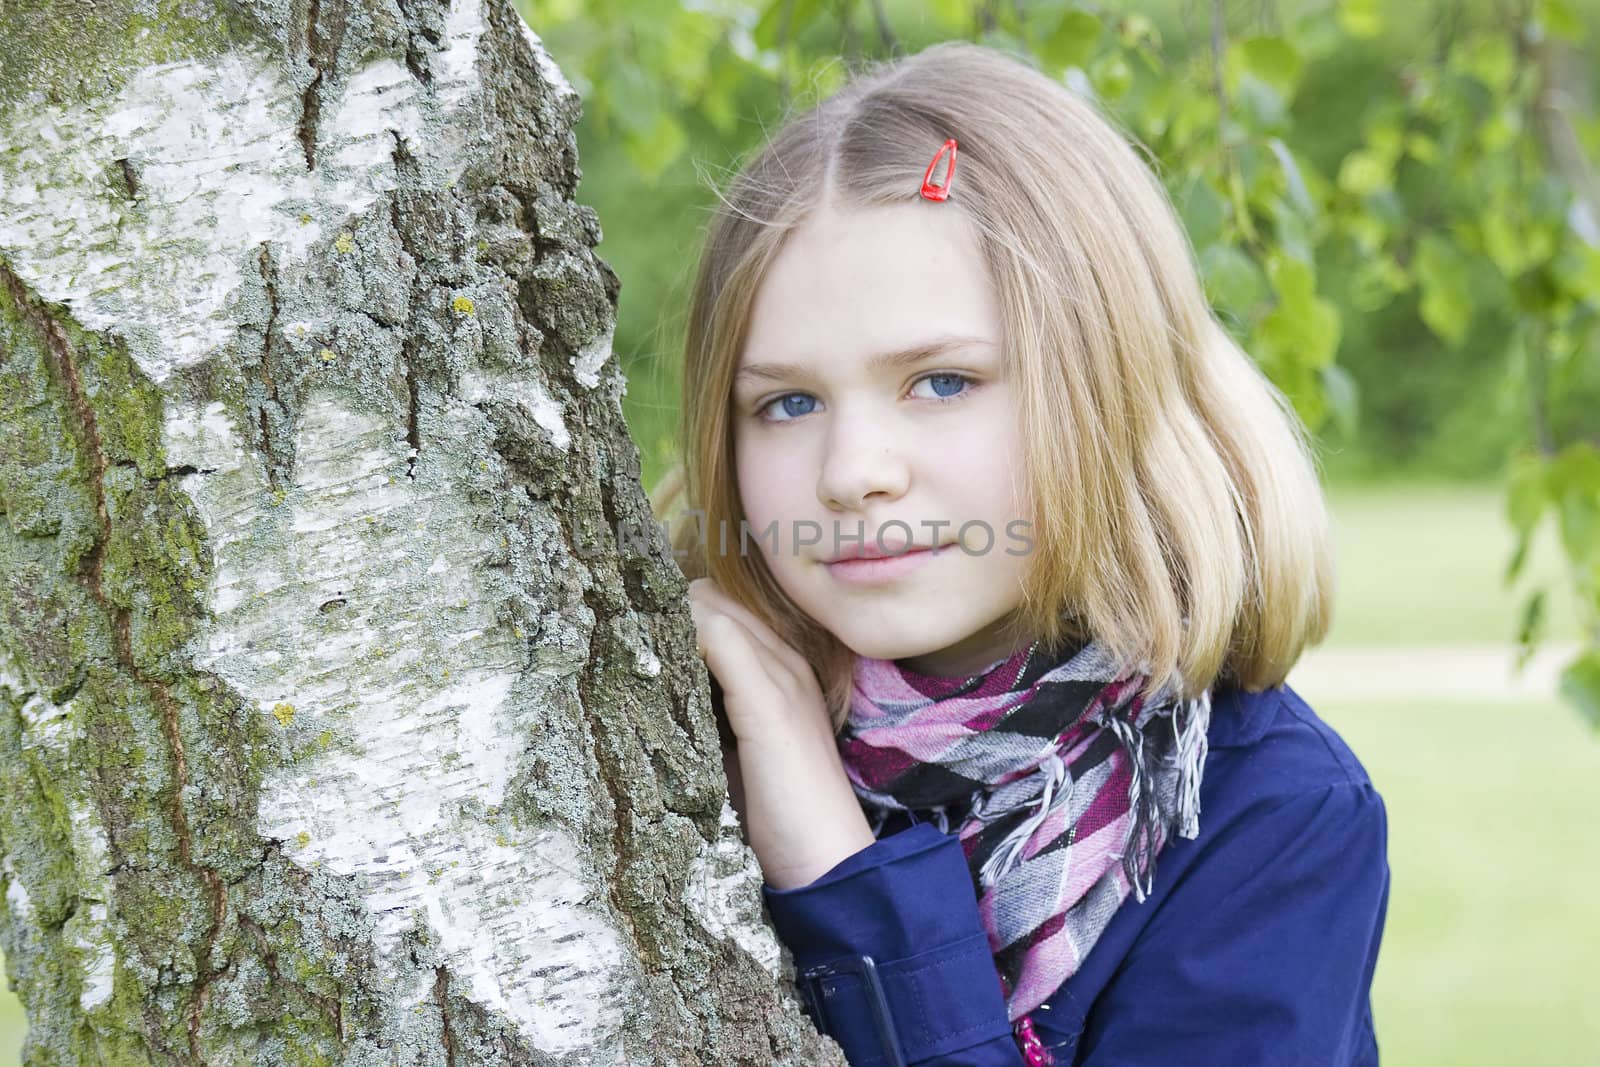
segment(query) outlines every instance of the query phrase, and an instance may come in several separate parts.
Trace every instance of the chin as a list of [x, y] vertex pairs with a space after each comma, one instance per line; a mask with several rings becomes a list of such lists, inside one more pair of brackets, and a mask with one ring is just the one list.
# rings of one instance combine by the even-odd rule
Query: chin
[[[823, 572], [820, 587], [807, 580], [809, 575], [778, 575], [779, 583], [812, 621], [829, 632], [855, 655], [878, 659], [897, 660], [928, 655], [961, 642], [984, 622], [976, 617], [967, 621], [951, 616], [947, 605], [961, 601], [963, 594], [948, 587], [901, 590], [888, 598], [864, 589], [860, 599], [851, 596]], [[938, 630], [930, 630], [930, 623], [937, 623]]]
[[930, 635], [924, 630], [914, 633], [904, 633], [878, 626], [865, 626], [858, 618], [853, 625], [848, 623], [837, 627], [830, 624], [831, 620], [821, 621], [833, 635], [856, 655], [874, 659], [898, 660], [928, 655], [950, 645], [960, 638], [948, 638], [944, 635]]

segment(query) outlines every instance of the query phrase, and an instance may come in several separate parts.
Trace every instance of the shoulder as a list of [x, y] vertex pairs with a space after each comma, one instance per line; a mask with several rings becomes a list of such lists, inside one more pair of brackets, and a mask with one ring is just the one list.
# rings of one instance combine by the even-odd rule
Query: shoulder
[[[1282, 979], [1310, 980], [1289, 957], [1328, 958], [1338, 942], [1349, 942], [1341, 996], [1351, 993], [1364, 966], [1368, 983], [1386, 910], [1389, 880], [1387, 808], [1359, 758], [1344, 738], [1289, 686], [1251, 693], [1235, 690], [1218, 695], [1202, 782], [1198, 837], [1170, 841], [1157, 860], [1155, 905], [1140, 917], [1130, 916], [1130, 956], [1145, 951], [1159, 971], [1163, 954], [1175, 951], [1187, 959], [1207, 957], [1221, 985], [1243, 981], [1238, 974], [1252, 966], [1268, 967]], [[1240, 951], [1220, 949], [1208, 939], [1224, 929]]]
[[[1383, 802], [1355, 751], [1294, 689], [1284, 686], [1257, 692], [1233, 689], [1214, 692], [1196, 838], [1173, 838], [1158, 853], [1151, 895], [1142, 902], [1130, 895], [1121, 903], [1083, 961], [1036, 1020], [1061, 1047], [1116, 1062], [1264, 1063], [1263, 1048], [1275, 1048], [1274, 1062], [1371, 1062], [1368, 995], [1388, 900], [1387, 819]], [[1152, 1022], [1144, 1005], [1161, 1002], [1164, 1012]], [[1238, 1025], [1216, 1029], [1220, 1011]]]
[[1207, 753], [1200, 788], [1199, 837], [1172, 841], [1164, 857], [1175, 875], [1195, 866], [1216, 864], [1263, 879], [1271, 869], [1292, 880], [1316, 869], [1319, 880], [1332, 882], [1365, 876], [1357, 870], [1368, 857], [1374, 870], [1386, 863], [1387, 807], [1359, 757], [1342, 735], [1286, 684], [1254, 693], [1232, 688], [1214, 693]]
[[1221, 783], [1237, 784], [1258, 795], [1286, 795], [1317, 791], [1334, 785], [1373, 787], [1368, 772], [1347, 741], [1288, 684], [1253, 692], [1230, 686], [1213, 691], [1205, 778], [1217, 777]]

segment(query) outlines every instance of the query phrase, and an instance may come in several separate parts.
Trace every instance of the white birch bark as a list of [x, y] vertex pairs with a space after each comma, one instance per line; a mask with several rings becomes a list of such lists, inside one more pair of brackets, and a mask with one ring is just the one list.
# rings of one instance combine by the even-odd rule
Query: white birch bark
[[577, 95], [506, 0], [345, 0], [169, 5], [119, 0], [84, 18], [78, 5], [0, 8], [0, 459], [0, 948], [30, 1023], [26, 1064], [359, 1064], [842, 1063], [784, 986], [790, 962], [761, 915], [759, 871], [733, 820], [681, 575], [650, 516], [619, 404], [625, 381], [610, 352], [618, 281], [597, 255], [598, 219], [575, 201]]

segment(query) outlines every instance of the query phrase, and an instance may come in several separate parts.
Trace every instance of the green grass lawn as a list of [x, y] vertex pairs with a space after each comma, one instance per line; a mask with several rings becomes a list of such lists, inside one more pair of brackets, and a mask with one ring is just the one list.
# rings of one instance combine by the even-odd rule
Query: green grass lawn
[[1576, 613], [1562, 568], [1563, 562], [1554, 528], [1548, 523], [1540, 530], [1524, 572], [1512, 589], [1502, 581], [1515, 543], [1512, 530], [1504, 515], [1504, 491], [1494, 486], [1396, 486], [1333, 489], [1329, 494], [1334, 520], [1339, 592], [1328, 644], [1401, 646], [1514, 641], [1525, 594], [1541, 582], [1552, 587], [1546, 601], [1549, 640], [1569, 640], [1577, 635]]
[[[1600, 838], [1592, 824], [1600, 803], [1600, 737], [1585, 728], [1574, 710], [1562, 703], [1322, 702], [1306, 691], [1315, 708], [1349, 741], [1386, 800], [1390, 824], [1391, 901], [1374, 989], [1374, 1010], [1383, 1063], [1395, 1067], [1600, 1064], [1600, 1012], [1595, 1005], [1594, 960], [1600, 953], [1594, 886], [1600, 879]], [[1329, 644], [1398, 646], [1498, 642], [1513, 636], [1519, 600], [1499, 582], [1511, 545], [1498, 488], [1416, 487], [1333, 491], [1341, 593]], [[0, 1063], [17, 1062], [23, 1018], [13, 996], [0, 990]], [[1561, 560], [1551, 537], [1544, 538], [1529, 567], [1532, 574], [1559, 581]], [[1576, 631], [1570, 598], [1555, 597], [1550, 638], [1570, 639]]]
[[1600, 836], [1594, 832], [1595, 811], [1600, 810], [1600, 740], [1567, 704], [1552, 701], [1521, 704], [1326, 703], [1316, 709], [1347, 740], [1384, 798], [1389, 819], [1390, 905], [1373, 988], [1374, 1017], [1382, 1063], [1410, 1067], [1471, 1067], [1600, 1064], [1600, 1011], [1596, 1011], [1595, 959], [1600, 950], [1600, 924], [1594, 887], [1600, 876]]

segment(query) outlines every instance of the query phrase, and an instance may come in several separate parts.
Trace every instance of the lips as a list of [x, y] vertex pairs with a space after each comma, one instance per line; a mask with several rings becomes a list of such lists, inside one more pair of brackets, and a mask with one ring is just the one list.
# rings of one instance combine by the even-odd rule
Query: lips
[[942, 547], [909, 546], [896, 554], [880, 555], [876, 553], [831, 561], [825, 565], [828, 573], [834, 580], [847, 585], [860, 587], [891, 586], [899, 583], [908, 576], [925, 567], [931, 567], [942, 553]]
[[895, 547], [881, 547], [877, 545], [857, 545], [843, 550], [839, 555], [825, 562], [832, 563], [844, 562], [854, 560], [882, 559], [908, 555], [930, 550], [940, 546], [920, 545], [906, 545]]

